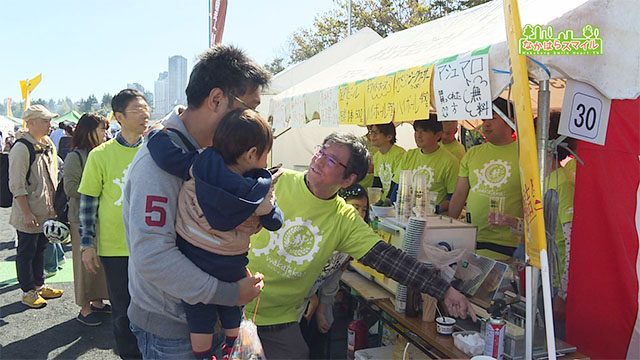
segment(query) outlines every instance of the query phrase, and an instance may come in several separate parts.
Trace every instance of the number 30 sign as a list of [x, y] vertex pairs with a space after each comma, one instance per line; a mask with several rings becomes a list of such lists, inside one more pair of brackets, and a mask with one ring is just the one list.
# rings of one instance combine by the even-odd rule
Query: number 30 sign
[[593, 87], [587, 84], [569, 79], [565, 90], [562, 112], [559, 127], [559, 133], [570, 137], [601, 145], [605, 144], [606, 136], [611, 100], [606, 97]]

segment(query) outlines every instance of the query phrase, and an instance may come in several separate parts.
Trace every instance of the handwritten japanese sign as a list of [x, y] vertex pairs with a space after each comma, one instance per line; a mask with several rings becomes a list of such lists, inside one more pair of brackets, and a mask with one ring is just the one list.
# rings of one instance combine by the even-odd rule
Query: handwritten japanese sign
[[340, 114], [339, 119], [340, 124], [344, 124], [365, 125], [365, 82], [359, 82], [357, 83], [350, 83], [339, 87], [338, 94], [338, 102]]
[[488, 54], [465, 57], [446, 63], [436, 65], [434, 72], [434, 86], [436, 106], [439, 121], [478, 119], [488, 119], [492, 117], [491, 96], [488, 67]]
[[270, 111], [273, 120], [272, 127], [275, 130], [283, 130], [286, 126], [285, 121], [286, 123], [286, 109], [284, 100], [280, 99], [273, 99], [270, 103]]
[[374, 78], [366, 81], [365, 101], [366, 109], [366, 121], [367, 125], [374, 124], [384, 124], [393, 121], [394, 113], [394, 75], [387, 75]]
[[395, 78], [394, 105], [395, 103], [395, 122], [403, 122], [429, 118], [431, 80], [433, 71], [433, 66], [423, 67], [425, 66], [418, 66], [396, 73]]
[[304, 95], [299, 95], [292, 98], [290, 104], [291, 108], [290, 117], [290, 126], [293, 128], [299, 128], [303, 127], [306, 123], [305, 108]]
[[339, 114], [338, 99], [338, 88], [336, 87], [321, 90], [319, 108], [320, 122], [321, 126], [326, 127], [337, 127], [338, 125]]

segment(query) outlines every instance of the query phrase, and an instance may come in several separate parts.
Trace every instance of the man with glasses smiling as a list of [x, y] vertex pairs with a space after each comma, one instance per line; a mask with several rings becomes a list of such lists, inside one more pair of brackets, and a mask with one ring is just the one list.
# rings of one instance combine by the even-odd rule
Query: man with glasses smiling
[[[178, 196], [182, 183], [181, 179], [163, 171], [154, 162], [147, 147], [143, 146], [134, 159], [124, 191], [123, 213], [130, 254], [130, 268], [129, 285], [131, 293], [131, 304], [128, 311], [132, 329], [138, 340], [138, 345], [145, 359], [184, 359], [193, 358], [188, 329], [182, 301], [193, 304], [243, 305], [258, 295], [262, 286], [262, 276], [251, 276], [234, 283], [222, 282], [202, 271], [181, 253], [176, 244], [175, 222]], [[192, 70], [186, 90], [188, 108], [176, 107], [162, 122], [174, 142], [186, 151], [210, 146], [220, 120], [233, 109], [249, 108], [254, 109], [260, 102], [260, 90], [269, 83], [270, 74], [251, 60], [240, 50], [231, 46], [215, 46], [203, 53]], [[256, 232], [258, 227], [258, 221], [255, 216], [243, 224], [246, 232]]]
[[263, 230], [252, 238], [252, 248], [249, 253], [249, 269], [263, 273], [268, 285], [262, 290], [259, 307], [253, 302], [244, 307], [247, 317], [252, 319], [255, 311], [258, 331], [267, 359], [308, 359], [309, 352], [298, 325], [300, 307], [322, 269], [335, 251], [346, 253], [402, 284], [418, 288], [444, 302], [450, 314], [464, 318], [469, 314], [475, 321], [475, 314], [467, 299], [440, 277], [438, 272], [417, 261], [398, 249], [381, 240], [362, 219], [354, 208], [336, 195], [341, 188], [346, 188], [362, 179], [367, 172], [369, 155], [364, 145], [352, 134], [333, 134], [324, 139], [323, 144], [314, 154], [308, 171], [304, 173], [284, 170], [275, 186], [275, 193], [286, 222], [278, 232]]

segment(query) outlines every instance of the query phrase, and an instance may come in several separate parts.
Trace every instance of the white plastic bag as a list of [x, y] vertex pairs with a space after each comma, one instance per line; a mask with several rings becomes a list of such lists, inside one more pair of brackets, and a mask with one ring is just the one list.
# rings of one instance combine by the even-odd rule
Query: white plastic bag
[[437, 269], [441, 271], [442, 276], [445, 280], [450, 282], [454, 278], [455, 270], [449, 266], [467, 258], [469, 251], [464, 248], [454, 249], [450, 251], [447, 251], [438, 246], [423, 244], [426, 255], [426, 262], [430, 263]]
[[265, 359], [264, 351], [259, 338], [256, 325], [251, 320], [243, 319], [240, 325], [239, 334], [233, 347], [230, 359], [237, 360], [258, 360]]

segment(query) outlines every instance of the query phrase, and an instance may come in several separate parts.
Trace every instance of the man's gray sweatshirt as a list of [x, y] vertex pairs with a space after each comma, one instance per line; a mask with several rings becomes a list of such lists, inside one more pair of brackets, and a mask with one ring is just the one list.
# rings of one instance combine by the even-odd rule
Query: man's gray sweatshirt
[[[182, 180], [161, 170], [152, 159], [145, 143], [141, 148], [132, 162], [124, 190], [123, 201], [123, 215], [126, 234], [130, 254], [129, 261], [129, 288], [131, 299], [128, 314], [130, 321], [137, 326], [160, 337], [173, 339], [188, 338], [189, 334], [181, 299], [190, 304], [203, 303], [226, 305], [234, 305], [239, 295], [238, 284], [221, 282], [201, 270], [182, 254], [176, 246], [175, 222], [178, 196], [182, 184]], [[164, 127], [179, 130], [193, 146], [197, 143], [185, 128], [177, 108], [163, 120]], [[174, 142], [183, 148], [188, 148], [175, 133], [169, 132]]]

